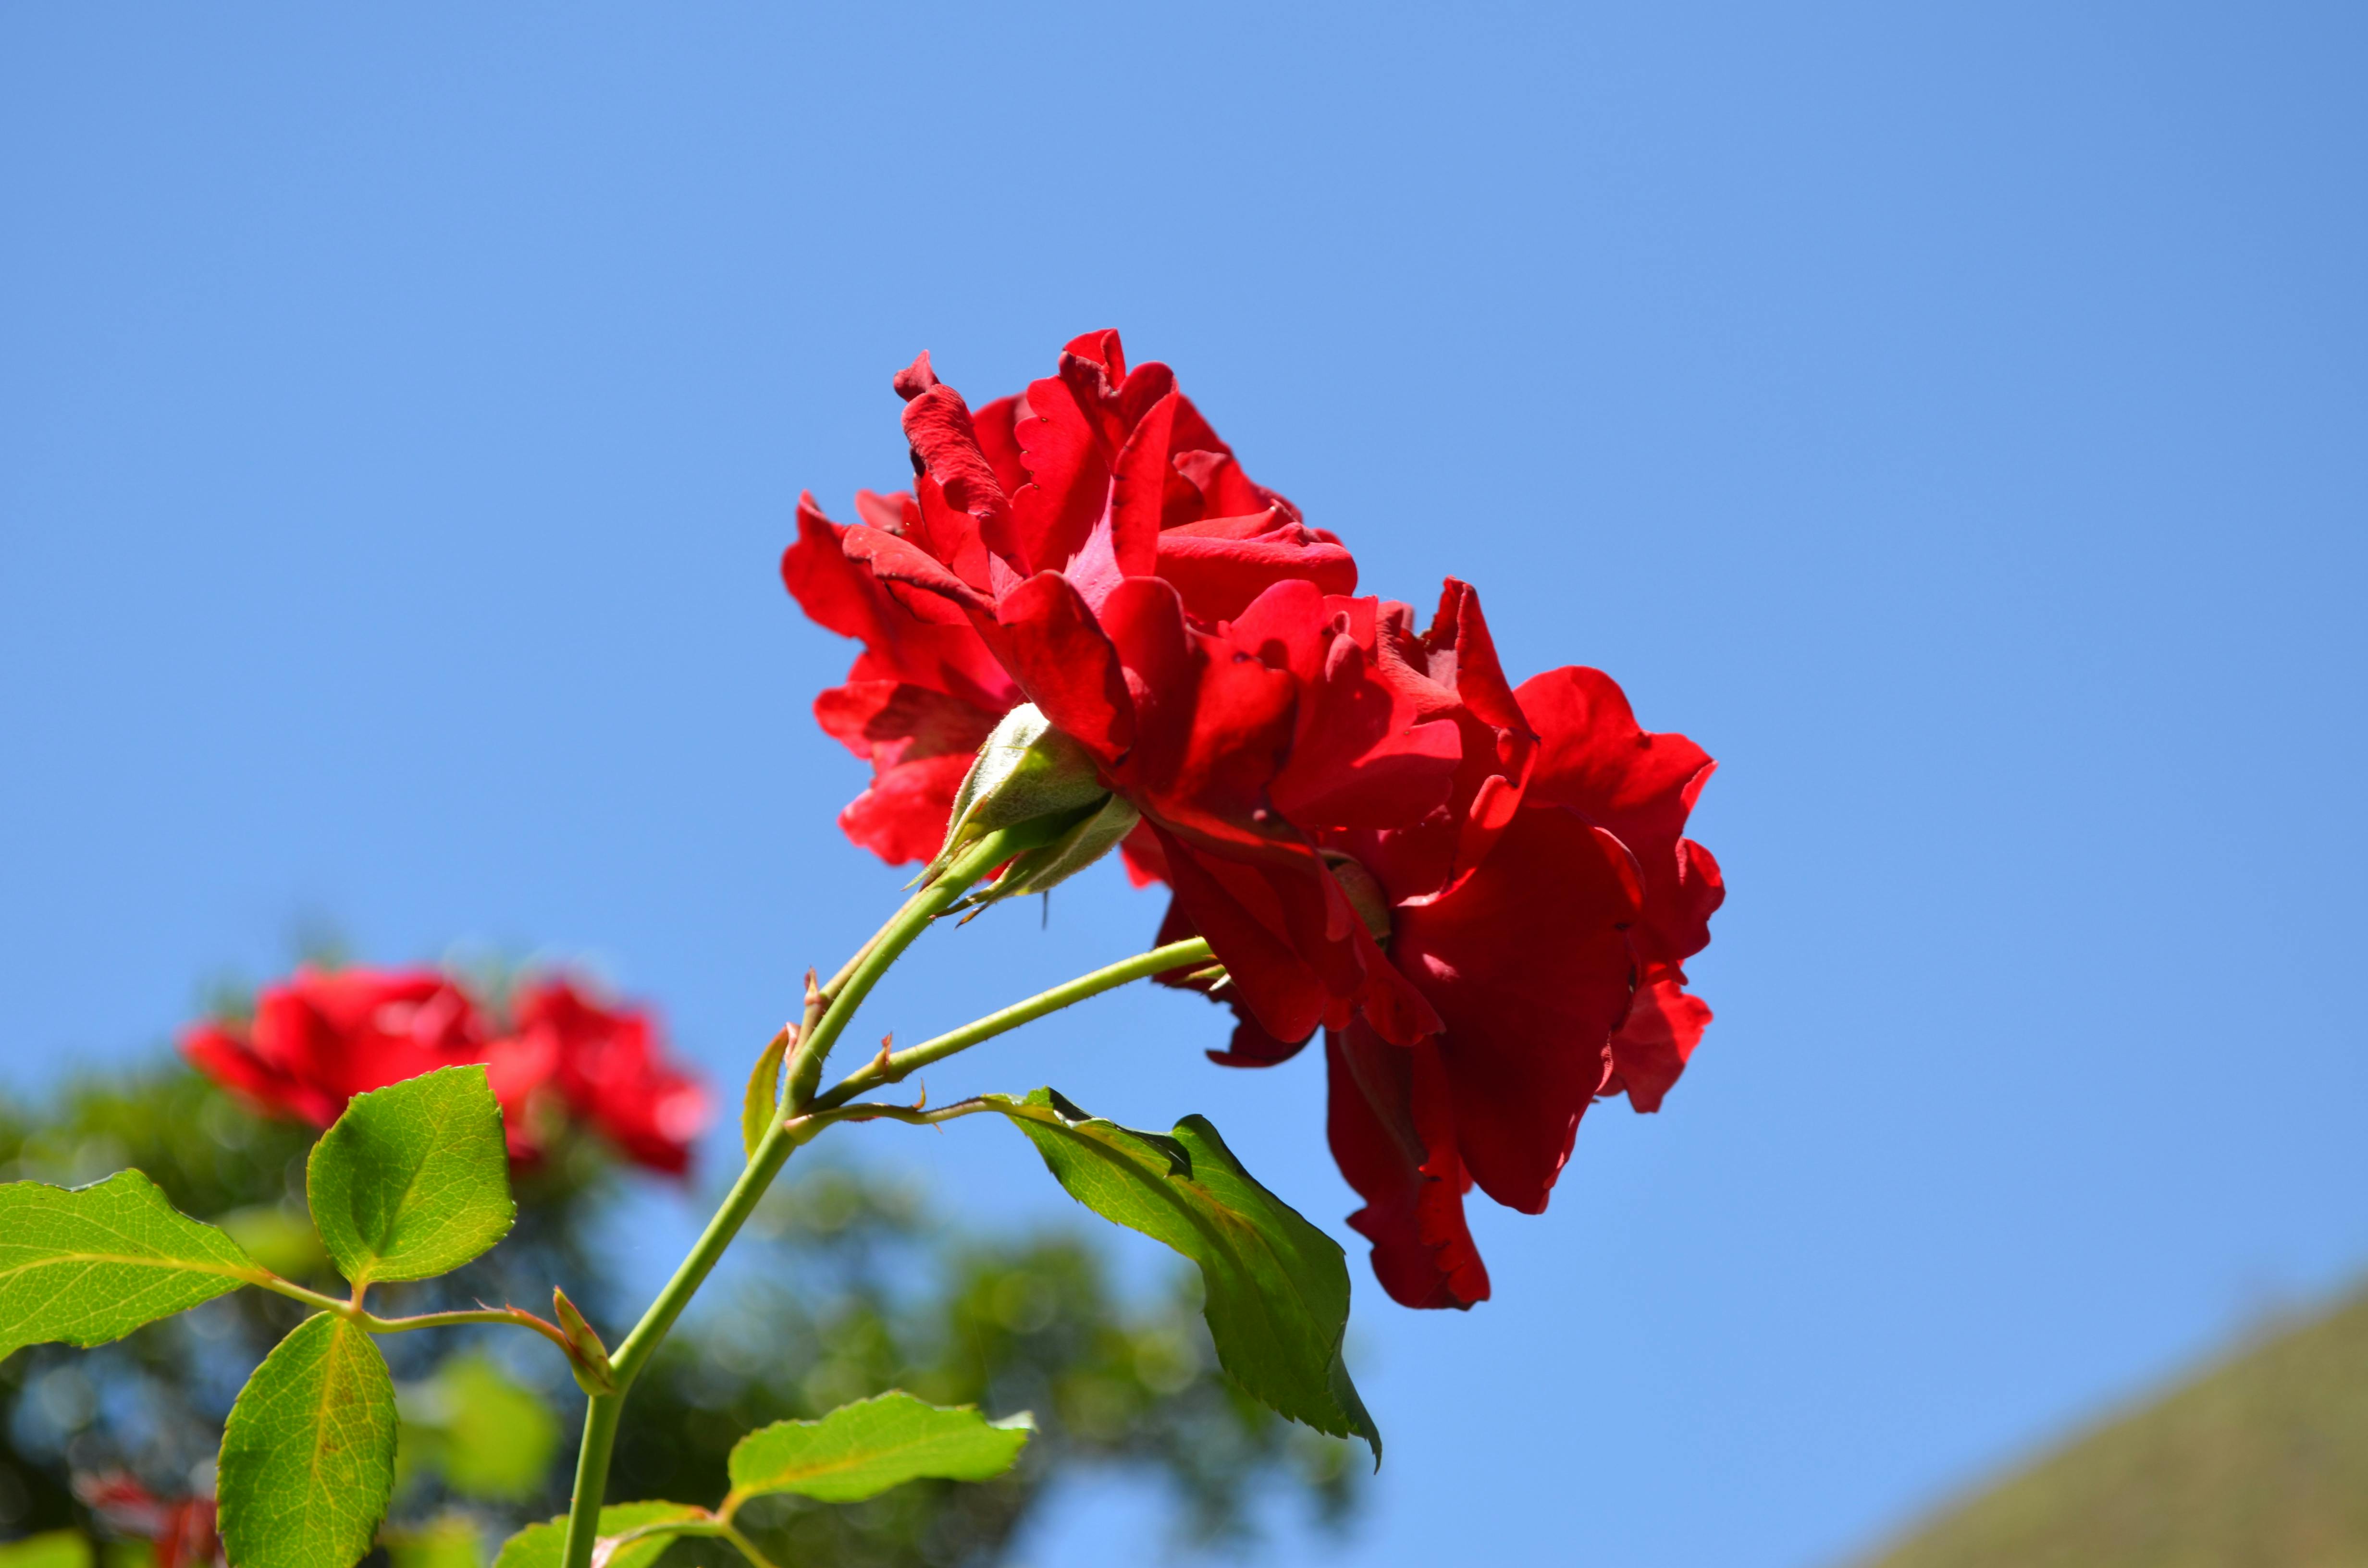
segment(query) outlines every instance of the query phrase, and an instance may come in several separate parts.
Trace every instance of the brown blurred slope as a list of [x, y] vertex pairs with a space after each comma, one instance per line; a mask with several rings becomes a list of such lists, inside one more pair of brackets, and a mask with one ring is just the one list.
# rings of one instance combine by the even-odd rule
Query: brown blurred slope
[[2326, 1314], [2243, 1348], [2172, 1391], [2068, 1443], [1987, 1490], [1948, 1508], [1914, 1533], [1861, 1562], [1866, 1568], [2368, 1568], [2368, 1290], [2361, 1290]]

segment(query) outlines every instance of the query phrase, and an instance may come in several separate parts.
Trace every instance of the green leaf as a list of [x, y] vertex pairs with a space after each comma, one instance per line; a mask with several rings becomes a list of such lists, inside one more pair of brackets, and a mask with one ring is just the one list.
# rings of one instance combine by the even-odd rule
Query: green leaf
[[734, 1445], [728, 1462], [734, 1498], [788, 1492], [830, 1502], [857, 1502], [914, 1479], [985, 1480], [1003, 1473], [1015, 1461], [1034, 1428], [1028, 1415], [991, 1423], [973, 1406], [937, 1407], [898, 1391], [838, 1408], [817, 1421], [781, 1421], [749, 1434]]
[[541, 1489], [561, 1438], [557, 1420], [541, 1401], [482, 1353], [463, 1352], [450, 1358], [424, 1383], [405, 1386], [397, 1398], [404, 1423], [402, 1446], [407, 1463], [414, 1460], [439, 1473], [452, 1492], [478, 1501], [513, 1501], [529, 1498]]
[[744, 1095], [742, 1127], [746, 1154], [752, 1159], [757, 1145], [780, 1114], [781, 1066], [793, 1032], [786, 1028], [776, 1034], [765, 1048], [752, 1069]]
[[[563, 1517], [530, 1526], [513, 1535], [502, 1547], [493, 1568], [558, 1568], [564, 1558], [567, 1520]], [[603, 1541], [642, 1527], [667, 1523], [703, 1523], [709, 1517], [705, 1510], [688, 1505], [659, 1500], [605, 1506], [599, 1515], [598, 1534]], [[612, 1551], [603, 1559], [596, 1552], [595, 1561], [606, 1568], [648, 1568], [675, 1539], [671, 1533], [657, 1533]]]
[[323, 1312], [302, 1322], [267, 1357], [238, 1396], [225, 1426], [217, 1475], [221, 1531], [230, 1562], [239, 1568], [351, 1568], [370, 1549], [391, 1494], [397, 1429], [396, 1400], [386, 1366], [370, 1335], [343, 1318]]
[[442, 1068], [355, 1097], [314, 1148], [308, 1164], [307, 1188], [315, 1225], [338, 1271], [358, 1289], [372, 1281], [420, 1279], [445, 1273], [480, 1256], [507, 1234], [514, 1219], [501, 1115], [481, 1065]]
[[76, 1529], [61, 1529], [0, 1543], [0, 1568], [92, 1568], [93, 1553], [90, 1540]]
[[1344, 1254], [1337, 1243], [1248, 1176], [1205, 1118], [1188, 1116], [1167, 1135], [1132, 1130], [1087, 1114], [1048, 1087], [1018, 1101], [1007, 1096], [982, 1096], [983, 1103], [1018, 1123], [1069, 1194], [1106, 1219], [1151, 1235], [1198, 1264], [1205, 1285], [1204, 1312], [1222, 1366], [1248, 1392], [1285, 1415], [1332, 1435], [1363, 1437], [1379, 1462], [1382, 1440], [1341, 1360], [1351, 1291]]
[[262, 1271], [228, 1235], [176, 1211], [160, 1190], [139, 1171], [124, 1171], [90, 1186], [67, 1189], [30, 1181], [0, 1185], [0, 1358], [26, 1345], [58, 1339], [86, 1347], [120, 1337], [142, 1324], [184, 1310], [257, 1279]]

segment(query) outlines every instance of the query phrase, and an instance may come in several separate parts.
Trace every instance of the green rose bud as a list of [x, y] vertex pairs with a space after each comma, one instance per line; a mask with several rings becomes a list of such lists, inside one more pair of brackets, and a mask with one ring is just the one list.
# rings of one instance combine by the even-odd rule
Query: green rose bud
[[1093, 757], [1079, 743], [1052, 725], [1034, 704], [1021, 704], [1004, 716], [983, 745], [958, 791], [940, 853], [924, 873], [924, 881], [939, 873], [962, 852], [990, 833], [1039, 822], [1054, 828], [1053, 837], [1019, 856], [998, 881], [980, 890], [969, 903], [980, 903], [1048, 889], [1106, 855], [1133, 829], [1140, 814], [1101, 781]]

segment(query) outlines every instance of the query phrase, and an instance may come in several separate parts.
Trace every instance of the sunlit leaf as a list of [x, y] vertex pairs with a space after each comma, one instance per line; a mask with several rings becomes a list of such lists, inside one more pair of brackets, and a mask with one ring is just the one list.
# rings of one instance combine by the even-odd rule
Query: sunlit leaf
[[[564, 1558], [567, 1520], [563, 1517], [525, 1528], [504, 1542], [493, 1568], [558, 1568]], [[634, 1529], [656, 1524], [705, 1520], [705, 1510], [688, 1505], [660, 1501], [647, 1501], [608, 1506], [600, 1510], [598, 1534], [604, 1542]], [[671, 1534], [657, 1533], [595, 1556], [603, 1568], [648, 1568], [675, 1539]]]
[[125, 1171], [85, 1187], [63, 1188], [30, 1181], [0, 1185], [0, 1358], [25, 1345], [57, 1339], [85, 1347], [112, 1340], [149, 1322], [192, 1307], [256, 1278], [260, 1269], [228, 1235], [176, 1211], [160, 1190], [139, 1171]]
[[859, 1501], [912, 1480], [926, 1478], [980, 1481], [1003, 1473], [1015, 1461], [1034, 1428], [1027, 1415], [992, 1423], [973, 1407], [938, 1408], [899, 1391], [841, 1407], [816, 1421], [780, 1421], [744, 1437], [730, 1452], [729, 1469], [734, 1497], [789, 1492], [829, 1502]]
[[745, 1153], [752, 1159], [758, 1144], [780, 1115], [781, 1068], [792, 1032], [786, 1028], [777, 1032], [754, 1064], [744, 1093], [742, 1125]]
[[1341, 1360], [1351, 1290], [1344, 1255], [1337, 1243], [1248, 1176], [1205, 1118], [1188, 1116], [1168, 1135], [1136, 1131], [1088, 1115], [1051, 1089], [1039, 1089], [1021, 1100], [1004, 1096], [983, 1096], [984, 1103], [1012, 1119], [1033, 1141], [1052, 1172], [1072, 1196], [1105, 1218], [1157, 1239], [1199, 1265], [1205, 1288], [1205, 1314], [1221, 1364], [1245, 1389], [1281, 1413], [1326, 1434], [1363, 1437], [1379, 1460], [1382, 1440]]
[[342, 1318], [324, 1313], [309, 1318], [288, 1335], [257, 1368], [233, 1405], [225, 1428], [217, 1474], [221, 1534], [233, 1568], [351, 1568], [370, 1549], [391, 1494], [398, 1423], [394, 1393], [384, 1361], [369, 1335]]
[[507, 1234], [514, 1219], [501, 1115], [481, 1065], [442, 1068], [355, 1097], [314, 1148], [308, 1165], [307, 1187], [314, 1221], [330, 1256], [347, 1279], [358, 1286], [373, 1281], [420, 1279], [445, 1273], [480, 1256]]

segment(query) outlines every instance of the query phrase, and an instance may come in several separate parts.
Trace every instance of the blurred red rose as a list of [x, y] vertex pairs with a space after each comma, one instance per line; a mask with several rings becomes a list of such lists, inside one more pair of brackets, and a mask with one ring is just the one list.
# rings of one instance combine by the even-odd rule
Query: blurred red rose
[[351, 1096], [444, 1066], [489, 1061], [489, 1040], [474, 1003], [439, 971], [356, 969], [324, 971], [305, 968], [287, 982], [259, 992], [252, 1022], [241, 1028], [209, 1023], [193, 1026], [182, 1036], [183, 1053], [210, 1075], [269, 1108], [324, 1127], [335, 1120]]
[[180, 1049], [199, 1070], [267, 1109], [326, 1128], [352, 1096], [442, 1067], [483, 1063], [503, 1115], [511, 1158], [523, 1163], [541, 1156], [546, 1106], [592, 1126], [634, 1163], [675, 1174], [686, 1169], [690, 1146], [711, 1114], [706, 1093], [697, 1081], [666, 1061], [649, 1014], [598, 1008], [564, 981], [545, 982], [522, 996], [516, 1028], [497, 1031], [458, 983], [435, 971], [306, 970], [257, 994], [254, 1018], [245, 1024], [200, 1023], [183, 1031]]
[[211, 1497], [188, 1496], [171, 1499], [158, 1497], [131, 1475], [119, 1471], [95, 1475], [78, 1473], [72, 1479], [74, 1493], [105, 1529], [115, 1536], [151, 1542], [154, 1548], [152, 1568], [206, 1568], [225, 1560], [217, 1528], [217, 1505]]
[[667, 1061], [655, 1017], [642, 1008], [610, 1008], [592, 1000], [568, 980], [554, 978], [529, 988], [517, 1002], [517, 1040], [526, 1049], [554, 1062], [551, 1081], [573, 1115], [595, 1127], [629, 1159], [647, 1167], [678, 1175], [687, 1169], [691, 1145], [711, 1119], [712, 1107], [702, 1083]]

